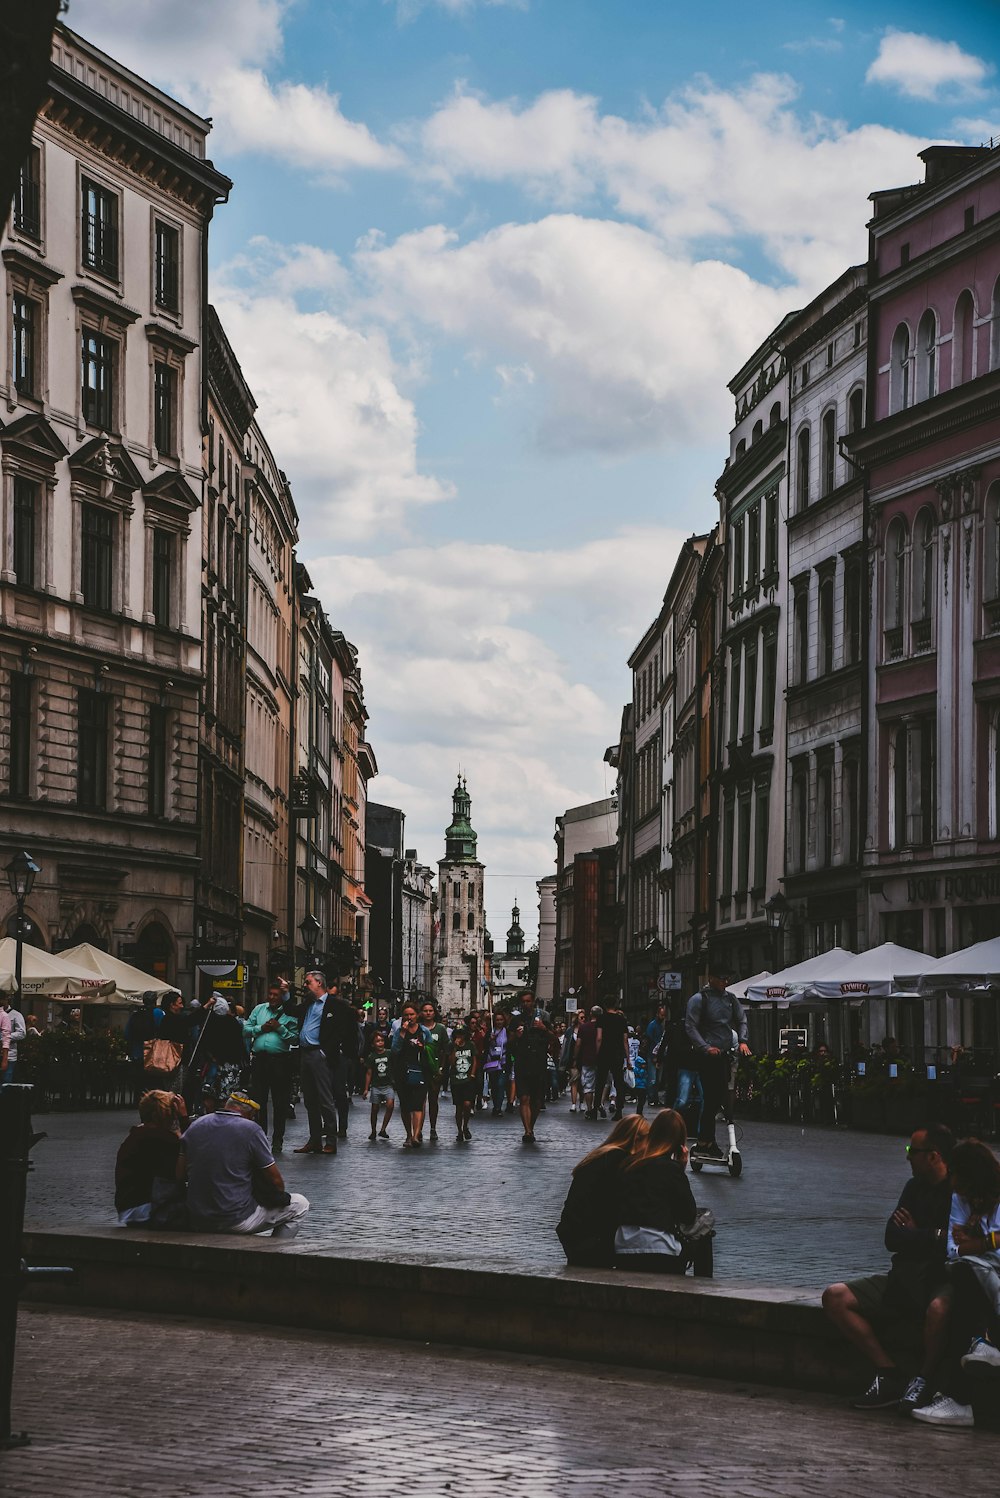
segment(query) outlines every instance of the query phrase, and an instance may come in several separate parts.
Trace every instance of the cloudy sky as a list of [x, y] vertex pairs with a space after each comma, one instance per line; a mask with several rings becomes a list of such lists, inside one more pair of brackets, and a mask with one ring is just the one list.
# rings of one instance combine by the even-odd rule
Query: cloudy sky
[[371, 794], [407, 811], [407, 844], [436, 862], [458, 766], [468, 775], [494, 937], [502, 936], [516, 892], [529, 934], [536, 926], [534, 880], [551, 870], [553, 818], [566, 807], [606, 795], [613, 785], [602, 759], [629, 689], [625, 659], [657, 609], [682, 538], [714, 523], [713, 484], [726, 456], [731, 415], [726, 382], [769, 329], [865, 253], [868, 192], [920, 179], [916, 152], [932, 140], [975, 142], [1000, 134], [1000, 83], [994, 64], [997, 10], [994, 0], [873, 0], [750, 6], [735, 0], [196, 0], [71, 0], [67, 24], [215, 120], [210, 153], [236, 186], [212, 226], [212, 291], [302, 515], [301, 549], [334, 624], [359, 644], [379, 775]]

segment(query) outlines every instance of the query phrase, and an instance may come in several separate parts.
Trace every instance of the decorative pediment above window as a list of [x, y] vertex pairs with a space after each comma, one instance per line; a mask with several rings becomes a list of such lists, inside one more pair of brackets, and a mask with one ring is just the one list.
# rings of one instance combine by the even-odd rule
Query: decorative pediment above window
[[144, 325], [148, 341], [156, 347], [174, 354], [180, 358], [184, 358], [196, 349], [197, 343], [174, 330], [157, 323], [150, 322]]
[[165, 527], [186, 534], [190, 531], [190, 515], [201, 506], [199, 497], [182, 476], [172, 470], [162, 471], [152, 482], [143, 485], [143, 493], [146, 523]]
[[64, 273], [53, 268], [37, 258], [14, 246], [7, 245], [2, 252], [3, 263], [16, 280], [29, 286], [32, 291], [36, 291], [40, 288], [48, 288], [62, 279]]
[[103, 329], [107, 326], [122, 331], [139, 319], [140, 312], [102, 293], [92, 286], [77, 284], [72, 289], [73, 301]]
[[0, 427], [0, 444], [5, 452], [15, 453], [32, 466], [52, 471], [56, 463], [66, 456], [68, 451], [54, 430], [41, 414], [33, 412], [19, 418], [5, 427]]
[[122, 506], [131, 506], [133, 493], [142, 487], [141, 476], [123, 446], [105, 437], [95, 437], [81, 447], [68, 460], [75, 488], [87, 491], [105, 501], [116, 501]]

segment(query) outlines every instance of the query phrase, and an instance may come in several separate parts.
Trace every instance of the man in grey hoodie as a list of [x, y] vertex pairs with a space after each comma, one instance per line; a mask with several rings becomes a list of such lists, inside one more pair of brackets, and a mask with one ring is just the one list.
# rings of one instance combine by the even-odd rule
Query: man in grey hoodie
[[728, 970], [719, 958], [710, 956], [706, 984], [686, 1002], [685, 1030], [695, 1049], [704, 1092], [700, 1147], [702, 1151], [723, 1158], [716, 1140], [716, 1116], [725, 1099], [728, 1088], [735, 1033], [738, 1037], [740, 1054], [749, 1055], [747, 1020], [745, 1010], [736, 997], [726, 989]]

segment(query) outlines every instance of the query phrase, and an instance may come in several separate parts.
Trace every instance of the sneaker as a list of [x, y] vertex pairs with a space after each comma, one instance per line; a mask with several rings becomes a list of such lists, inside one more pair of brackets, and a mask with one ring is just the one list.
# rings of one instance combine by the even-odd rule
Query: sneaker
[[932, 1393], [928, 1388], [926, 1379], [919, 1375], [912, 1377], [899, 1401], [899, 1409], [901, 1414], [909, 1414], [916, 1409], [922, 1408], [930, 1403], [932, 1399]]
[[466, 1126], [464, 1130], [464, 1141], [471, 1141], [472, 1137], [470, 1129]]
[[968, 1429], [974, 1428], [975, 1422], [972, 1406], [962, 1404], [943, 1394], [939, 1394], [927, 1407], [913, 1410], [913, 1418], [927, 1424], [945, 1428]]
[[577, 1110], [577, 1104], [571, 1104], [569, 1111], [574, 1114]]
[[430, 1140], [433, 1142], [437, 1142], [438, 1138], [438, 1134], [436, 1128], [431, 1128], [430, 1133]]
[[972, 1372], [984, 1372], [990, 1370], [1000, 1371], [1000, 1349], [982, 1337], [975, 1337], [972, 1342], [968, 1351], [961, 1359], [961, 1366]]
[[876, 1374], [869, 1387], [861, 1397], [853, 1402], [852, 1407], [856, 1409], [867, 1410], [886, 1408], [898, 1405], [907, 1387], [907, 1381], [895, 1370], [884, 1370]]
[[725, 1153], [721, 1148], [715, 1140], [708, 1142], [699, 1144], [696, 1152], [711, 1159], [721, 1160], [725, 1159]]
[[606, 1110], [604, 1106], [599, 1106], [597, 1111], [600, 1119], [607, 1119], [607, 1114]]

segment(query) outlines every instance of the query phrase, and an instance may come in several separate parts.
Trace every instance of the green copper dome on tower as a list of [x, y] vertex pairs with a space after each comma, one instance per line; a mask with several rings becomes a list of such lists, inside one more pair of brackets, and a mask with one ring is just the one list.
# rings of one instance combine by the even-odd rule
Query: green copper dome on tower
[[453, 796], [453, 815], [452, 822], [446, 830], [446, 860], [454, 862], [477, 862], [477, 836], [471, 824], [471, 801], [464, 778], [460, 774]]

